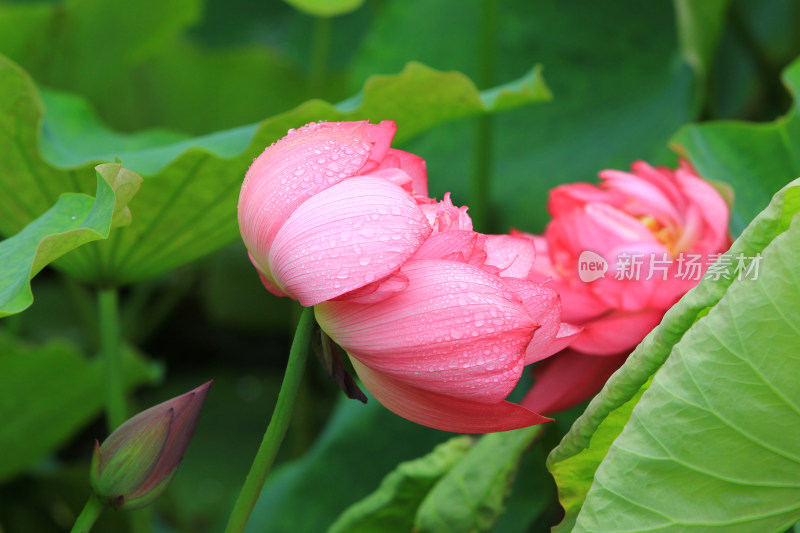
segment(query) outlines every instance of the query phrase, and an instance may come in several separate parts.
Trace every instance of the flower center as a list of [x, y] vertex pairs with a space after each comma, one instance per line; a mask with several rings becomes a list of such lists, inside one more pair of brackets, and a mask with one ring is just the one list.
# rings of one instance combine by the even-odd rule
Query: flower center
[[672, 228], [664, 225], [651, 215], [645, 215], [638, 218], [650, 231], [656, 238], [661, 243], [665, 246], [672, 257], [676, 257], [682, 251], [676, 248], [681, 236], [681, 228]]

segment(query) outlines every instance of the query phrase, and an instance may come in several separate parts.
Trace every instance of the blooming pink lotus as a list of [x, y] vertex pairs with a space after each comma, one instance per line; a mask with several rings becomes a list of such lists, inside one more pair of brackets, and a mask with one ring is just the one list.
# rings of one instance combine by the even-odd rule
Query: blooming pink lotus
[[550, 420], [522, 406], [504, 400], [519, 380], [524, 366], [555, 353], [567, 345], [580, 329], [561, 323], [559, 295], [544, 286], [511, 275], [529, 275], [534, 259], [528, 237], [482, 235], [474, 232], [464, 208], [455, 208], [447, 197], [442, 203], [425, 205], [434, 232], [396, 274], [371, 288], [318, 304], [314, 310], [320, 326], [347, 351], [362, 382], [384, 406], [409, 420], [438, 429], [456, 432], [485, 432], [511, 430]]
[[505, 400], [518, 381], [524, 366], [562, 350], [580, 329], [561, 322], [559, 297], [554, 291], [524, 278], [531, 276], [535, 256], [531, 238], [524, 236], [488, 236], [474, 232], [465, 207], [455, 207], [447, 194], [441, 203], [428, 198], [424, 161], [416, 156], [389, 148], [395, 129], [393, 122], [310, 124], [292, 132], [269, 148], [249, 168], [239, 199], [239, 224], [245, 244], [265, 286], [274, 294], [291, 296], [306, 306], [315, 306], [316, 319], [329, 336], [347, 350], [364, 385], [390, 410], [420, 424], [456, 432], [483, 432], [513, 429], [549, 420], [534, 412]]
[[716, 255], [726, 250], [731, 242], [728, 232], [729, 208], [718, 192], [699, 177], [686, 161], [677, 169], [655, 168], [642, 161], [632, 164], [632, 172], [605, 170], [599, 174], [602, 181], [599, 186], [582, 183], [557, 187], [551, 191], [548, 208], [553, 218], [543, 236], [532, 236], [538, 254], [530, 280], [545, 282], [561, 295], [564, 320], [584, 328], [567, 351], [540, 364], [535, 371], [538, 380], [522, 404], [540, 412], [554, 412], [578, 403], [596, 393], [633, 348], [659, 323], [666, 310], [696, 284]]
[[242, 238], [266, 288], [278, 296], [288, 295], [307, 307], [362, 287], [395, 271], [414, 254], [433, 230], [414, 196], [427, 198], [427, 179], [424, 161], [415, 155], [389, 148], [396, 129], [395, 123], [342, 122], [338, 123], [312, 123], [292, 132], [266, 149], [254, 162], [246, 174], [239, 198], [238, 217]]

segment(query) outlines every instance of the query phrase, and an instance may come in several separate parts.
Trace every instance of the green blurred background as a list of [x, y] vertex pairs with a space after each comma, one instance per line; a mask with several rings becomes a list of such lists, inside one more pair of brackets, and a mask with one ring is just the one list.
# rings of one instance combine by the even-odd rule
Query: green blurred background
[[[154, 129], [141, 140], [99, 138], [118, 156], [126, 143], [203, 145], [219, 131], [209, 150], [233, 177], [244, 175], [259, 132], [270, 119], [284, 130], [315, 109], [308, 101], [346, 102], [341, 111], [367, 101], [371, 76], [399, 74], [411, 60], [441, 71], [459, 71], [483, 91], [517, 80], [538, 64], [554, 98], [532, 97], [503, 112], [458, 120], [426, 120], [403, 106], [402, 91], [388, 104], [399, 116], [368, 116], [371, 120], [393, 119], [418, 126], [399, 146], [427, 159], [431, 196], [452, 192], [456, 205], [476, 203], [475, 175], [489, 177], [486, 212], [476, 229], [486, 232], [541, 231], [547, 221], [547, 190], [560, 183], [593, 180], [602, 168], [626, 168], [633, 160], [675, 164], [668, 140], [686, 123], [719, 119], [772, 120], [788, 110], [791, 100], [780, 83], [780, 72], [800, 51], [800, 9], [796, 0], [682, 1], [381, 0], [295, 3], [267, 0], [85, 0], [36, 2], [0, 1], [0, 52], [26, 71], [44, 97], [43, 161], [54, 168], [75, 168], [97, 159], [94, 145], [72, 150], [72, 163], [46, 147], [57, 137], [66, 144], [81, 142], [81, 129], [59, 129], [51, 124], [83, 125], [92, 121], [64, 103], [64, 92], [85, 100], [101, 122], [122, 135]], [[160, 272], [152, 268], [121, 288], [122, 318], [134, 404], [140, 409], [214, 379], [194, 441], [169, 491], [150, 514], [158, 532], [221, 531], [274, 405], [298, 308], [265, 292], [232, 229]], [[0, 321], [0, 421], [0, 533], [68, 530], [88, 494], [87, 467], [93, 440], [107, 435], [102, 417], [102, 379], [93, 357], [99, 348], [91, 278], [66, 265], [44, 271], [32, 283], [36, 303], [23, 313]], [[308, 369], [296, 414], [273, 474], [251, 522], [250, 531], [323, 531], [346, 507], [372, 491], [397, 462], [421, 456], [450, 435], [402, 421], [372, 401], [367, 406], [346, 401], [317, 364]], [[525, 460], [497, 532], [546, 531], [560, 513], [543, 460], [578, 411], [558, 417]], [[118, 513], [105, 513], [94, 531], [126, 531], [130, 523]], [[0, 96], [13, 114], [17, 87], [0, 79]], [[123, 163], [147, 179], [158, 173], [123, 157]], [[235, 187], [219, 197], [229, 215], [235, 207]], [[9, 218], [2, 231], [9, 237], [16, 222]], [[23, 457], [11, 451], [22, 446], [35, 451]], [[203, 242], [205, 228], [192, 238]]]

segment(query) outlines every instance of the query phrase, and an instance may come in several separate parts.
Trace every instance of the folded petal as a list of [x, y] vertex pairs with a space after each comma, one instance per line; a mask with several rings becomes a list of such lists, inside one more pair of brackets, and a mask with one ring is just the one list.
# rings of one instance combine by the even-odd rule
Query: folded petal
[[506, 397], [516, 385], [524, 366], [525, 350], [537, 326], [514, 292], [508, 289], [502, 279], [469, 264], [440, 260], [413, 260], [404, 265], [400, 271], [410, 280], [408, 286], [396, 295], [375, 304], [365, 305], [342, 301], [327, 301], [316, 306], [315, 312], [321, 328], [349, 353], [375, 370], [416, 387], [455, 397], [483, 402], [497, 402]]
[[549, 212], [553, 218], [564, 217], [574, 210], [583, 208], [587, 203], [605, 203], [611, 205], [620, 205], [624, 202], [624, 198], [618, 193], [612, 190], [605, 190], [587, 183], [576, 183], [558, 186], [550, 190], [547, 206]]
[[534, 367], [535, 384], [522, 401], [521, 405], [533, 411], [551, 414], [567, 409], [589, 399], [599, 392], [608, 379], [625, 361], [627, 354], [608, 356], [595, 356], [587, 355], [568, 349], [557, 355], [539, 363]]
[[371, 177], [354, 177], [322, 191], [301, 204], [287, 220], [275, 238], [268, 261], [272, 279], [283, 291], [299, 300], [302, 305], [310, 306], [364, 286], [390, 274], [401, 266], [422, 244], [431, 231], [424, 215], [410, 196], [399, 187], [383, 179]]
[[578, 336], [582, 328], [562, 323], [561, 318], [561, 305], [559, 295], [554, 291], [546, 286], [529, 281], [512, 278], [505, 278], [505, 282], [521, 298], [523, 305], [539, 326], [526, 349], [525, 365], [530, 364], [550, 356], [560, 351]]
[[351, 356], [353, 366], [364, 385], [382, 405], [397, 414], [413, 422], [436, 429], [459, 433], [485, 433], [511, 430], [546, 422], [551, 420], [516, 404], [505, 401], [486, 403], [455, 398], [446, 395], [415, 387], [378, 372]]
[[442, 201], [430, 203], [426, 202], [420, 205], [428, 219], [435, 232], [441, 232], [457, 230], [466, 230], [471, 231], [473, 228], [471, 219], [467, 213], [468, 208], [466, 206], [458, 207], [453, 204], [450, 198], [450, 193], [446, 193]]
[[409, 283], [408, 278], [401, 271], [397, 271], [384, 278], [344, 294], [334, 299], [337, 301], [345, 301], [362, 304], [375, 303], [382, 301], [405, 289]]
[[536, 250], [532, 236], [518, 232], [507, 235], [488, 235], [485, 246], [487, 256], [486, 264], [497, 267], [501, 276], [508, 277], [527, 279], [533, 269], [536, 256]]
[[663, 225], [673, 227], [679, 224], [681, 220], [680, 213], [661, 188], [654, 184], [634, 174], [617, 170], [604, 170], [599, 173], [600, 178], [604, 180], [603, 186], [619, 191], [622, 195], [626, 196], [625, 211], [635, 216], [653, 216]]
[[245, 244], [264, 272], [268, 270], [266, 259], [275, 236], [286, 220], [299, 205], [312, 196], [349, 177], [356, 175], [369, 158], [372, 151], [367, 121], [362, 122], [312, 123], [289, 133], [286, 137], [268, 147], [253, 163], [246, 174], [239, 197], [238, 217], [241, 234]]
[[370, 159], [379, 162], [383, 160], [390, 148], [391, 143], [397, 130], [397, 126], [395, 122], [390, 120], [384, 120], [377, 124], [368, 124], [369, 134], [369, 140], [373, 143], [373, 147], [371, 151]]
[[423, 158], [411, 153], [396, 149], [390, 148], [381, 163], [379, 168], [398, 168], [404, 171], [411, 177], [414, 194], [424, 197], [428, 197], [428, 189], [426, 163]]
[[485, 249], [486, 235], [468, 230], [453, 230], [433, 233], [418, 250], [413, 257], [414, 260], [425, 259], [444, 259], [466, 263], [480, 267], [484, 265], [487, 255]]
[[697, 211], [704, 221], [702, 239], [697, 239], [691, 249], [702, 253], [726, 251], [730, 244], [728, 229], [729, 217], [729, 209], [723, 198], [710, 184], [681, 168], [676, 171], [676, 179], [681, 190], [689, 200], [690, 204], [697, 206]]

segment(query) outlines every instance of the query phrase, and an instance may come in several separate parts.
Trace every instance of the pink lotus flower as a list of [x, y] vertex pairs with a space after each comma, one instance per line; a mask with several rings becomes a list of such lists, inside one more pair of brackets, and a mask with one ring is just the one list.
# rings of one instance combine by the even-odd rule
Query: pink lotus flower
[[307, 307], [362, 287], [395, 271], [417, 251], [432, 230], [415, 197], [427, 198], [427, 181], [424, 161], [415, 155], [389, 148], [397, 126], [391, 121], [374, 125], [363, 122], [311, 123], [289, 134], [266, 149], [254, 162], [246, 174], [239, 198], [239, 227], [251, 259], [267, 289], [279, 296], [288, 295]]
[[435, 231], [395, 275], [371, 288], [371, 292], [356, 292], [315, 306], [316, 317], [323, 330], [347, 351], [362, 382], [382, 404], [397, 414], [420, 424], [452, 432], [485, 432], [511, 430], [550, 420], [528, 409], [505, 400], [518, 381], [524, 366], [548, 356], [565, 347], [580, 329], [561, 323], [558, 294], [538, 284], [508, 275], [529, 272], [533, 264], [532, 246], [526, 237], [488, 236], [473, 232], [464, 208], [455, 208], [447, 197], [443, 202], [425, 207]]
[[[688, 163], [682, 162], [678, 169], [655, 168], [641, 161], [632, 164], [632, 172], [609, 170], [600, 172], [602, 183], [598, 186], [582, 183], [557, 187], [551, 191], [548, 208], [553, 218], [543, 236], [532, 236], [538, 253], [530, 280], [545, 282], [561, 296], [564, 321], [583, 326], [583, 331], [566, 351], [538, 365], [535, 371], [538, 380], [522, 404], [540, 412], [551, 413], [581, 402], [596, 393], [633, 348], [657, 325], [668, 308], [697, 283], [716, 255], [726, 250], [731, 242], [728, 231], [729, 208], [718, 192], [699, 177]], [[608, 266], [604, 276], [600, 266]]]

